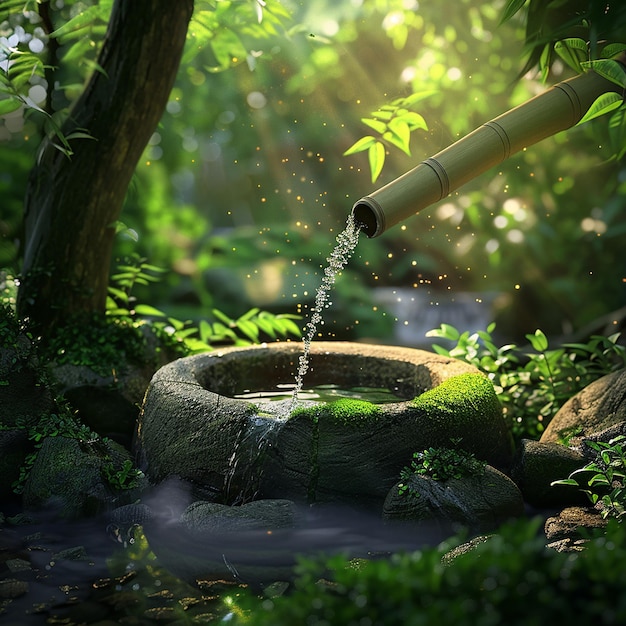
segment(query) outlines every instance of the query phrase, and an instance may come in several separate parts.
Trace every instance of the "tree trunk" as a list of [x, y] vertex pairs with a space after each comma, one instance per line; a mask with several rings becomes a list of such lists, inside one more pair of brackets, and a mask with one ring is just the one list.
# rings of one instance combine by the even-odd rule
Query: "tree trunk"
[[[104, 311], [115, 226], [122, 207], [127, 189], [139, 159], [165, 108], [179, 65], [193, 8], [193, 0], [116, 0], [98, 62], [102, 70], [94, 73], [63, 126], [62, 132], [69, 140], [73, 154], [70, 158], [54, 147], [54, 138], [45, 139], [29, 180], [25, 201], [23, 264], [17, 304], [20, 316], [28, 319], [40, 333], [45, 334], [75, 314]], [[72, 132], [88, 132], [93, 138], [71, 138]]]

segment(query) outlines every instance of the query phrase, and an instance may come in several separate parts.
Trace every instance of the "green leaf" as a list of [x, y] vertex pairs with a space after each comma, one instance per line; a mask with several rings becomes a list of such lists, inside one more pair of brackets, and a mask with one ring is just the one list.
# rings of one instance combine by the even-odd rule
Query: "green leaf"
[[166, 314], [158, 309], [149, 305], [141, 304], [135, 306], [134, 310], [136, 314], [141, 315], [153, 317], [166, 317]]
[[370, 146], [368, 152], [368, 156], [371, 174], [372, 183], [376, 181], [382, 171], [385, 160], [385, 148], [383, 144], [377, 141], [374, 145]]
[[406, 107], [409, 107], [413, 105], [438, 93], [438, 91], [434, 90], [427, 90], [423, 91], [414, 93], [409, 96], [400, 99], [395, 102], [399, 105], [402, 105]]
[[590, 69], [621, 87], [626, 87], [626, 69], [617, 61], [610, 59], [600, 59], [581, 63], [581, 66], [587, 69]]
[[257, 326], [253, 322], [246, 320], [238, 320], [237, 324], [237, 328], [247, 337], [253, 342], [258, 342], [259, 338], [259, 330]]
[[76, 35], [77, 32], [90, 27], [100, 17], [102, 12], [101, 9], [98, 5], [94, 5], [80, 12], [57, 29], [50, 34], [50, 38], [62, 38], [68, 35]]
[[377, 141], [373, 136], [367, 136], [363, 137], [356, 142], [342, 154], [346, 156], [356, 153], [367, 150]]
[[423, 116], [415, 112], [410, 111], [403, 115], [401, 119], [406, 122], [409, 126], [411, 130], [418, 130], [416, 129], [428, 130], [428, 126]]
[[509, 20], [523, 7], [527, 0], [509, 0], [503, 12], [500, 22], [502, 24]]
[[[382, 108], [372, 113], [372, 116], [381, 120], [385, 122], [389, 121], [393, 116], [395, 112], [395, 107], [380, 107]], [[384, 110], [386, 109], [393, 109], [391, 110]], [[364, 119], [361, 120], [366, 123]]]
[[361, 118], [361, 122], [381, 134], [387, 130], [387, 124], [384, 122], [379, 120], [368, 118]]
[[581, 120], [577, 124], [581, 124], [618, 109], [623, 104], [623, 97], [614, 92], [607, 92], [598, 97], [592, 104]]
[[4, 115], [12, 112], [20, 108], [23, 104], [22, 100], [18, 98], [9, 98], [0, 100], [0, 115]]
[[566, 38], [555, 43], [554, 49], [564, 62], [577, 72], [581, 72], [582, 68], [581, 63], [588, 58], [588, 49], [587, 44], [583, 39], [577, 38]]
[[212, 309], [212, 314], [219, 320], [228, 326], [232, 326], [234, 324], [234, 320], [233, 320], [219, 310], [217, 309]]
[[251, 309], [247, 312], [238, 318], [238, 323], [243, 320], [249, 320], [256, 316], [259, 313], [260, 309], [256, 307]]
[[612, 43], [604, 47], [602, 51], [602, 56], [606, 58], [611, 58], [616, 56], [622, 52], [626, 50], [626, 43]]
[[552, 486], [563, 485], [569, 485], [578, 487], [579, 483], [574, 479], [570, 478], [566, 479], [564, 479], [553, 481], [549, 484]]
[[276, 333], [272, 324], [267, 318], [259, 316], [255, 322], [260, 329], [266, 334], [275, 339], [276, 337]]
[[302, 337], [302, 331], [298, 325], [291, 319], [281, 316], [277, 316], [276, 320], [280, 323], [280, 327], [284, 335], [290, 334], [296, 337]]
[[220, 68], [226, 68], [231, 66], [236, 61], [243, 61], [246, 57], [247, 51], [239, 37], [235, 32], [222, 26], [223, 27], [214, 33], [214, 37], [211, 41], [211, 48], [218, 62]]
[[537, 329], [534, 334], [527, 334], [526, 337], [535, 351], [540, 353], [546, 351], [548, 347], [548, 341], [546, 335], [539, 329]]
[[394, 118], [389, 122], [388, 127], [394, 134], [398, 141], [393, 143], [396, 145], [410, 157], [410, 141], [411, 133], [408, 123], [401, 118]]

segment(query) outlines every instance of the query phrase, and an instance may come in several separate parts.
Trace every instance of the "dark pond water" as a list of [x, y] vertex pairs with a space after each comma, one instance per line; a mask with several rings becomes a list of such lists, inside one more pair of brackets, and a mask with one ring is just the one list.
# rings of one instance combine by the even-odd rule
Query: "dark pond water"
[[102, 626], [117, 624], [195, 624], [218, 623], [236, 608], [236, 597], [242, 586], [235, 582], [224, 580], [201, 581], [197, 584], [191, 584], [178, 578], [161, 566], [149, 546], [141, 528], [136, 527], [122, 537], [117, 537], [108, 529], [105, 520], [72, 524], [30, 522], [18, 515], [6, 518], [0, 528], [0, 625], [5, 626], [98, 624]]

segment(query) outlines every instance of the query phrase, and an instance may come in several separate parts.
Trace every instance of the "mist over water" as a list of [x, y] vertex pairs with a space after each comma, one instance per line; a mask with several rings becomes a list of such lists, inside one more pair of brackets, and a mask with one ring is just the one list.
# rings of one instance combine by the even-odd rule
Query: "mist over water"
[[314, 304], [309, 321], [306, 325], [303, 340], [303, 353], [299, 358], [293, 393], [287, 412], [287, 416], [293, 411], [298, 401], [298, 395], [302, 388], [304, 378], [309, 368], [310, 347], [316, 333], [318, 325], [322, 320], [323, 310], [329, 306], [329, 294], [338, 274], [343, 270], [353, 253], [359, 240], [360, 225], [356, 224], [353, 216], [350, 212], [347, 220], [345, 229], [336, 237], [337, 244], [331, 254], [327, 259], [327, 264], [321, 284], [317, 289]]

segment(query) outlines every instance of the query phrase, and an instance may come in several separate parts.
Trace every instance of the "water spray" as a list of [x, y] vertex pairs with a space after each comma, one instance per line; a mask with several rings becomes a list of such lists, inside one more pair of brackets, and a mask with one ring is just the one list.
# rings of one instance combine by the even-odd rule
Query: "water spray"
[[[521, 150], [578, 123], [595, 100], [604, 93], [617, 90], [617, 85], [592, 70], [557, 84], [545, 92], [514, 108], [480, 127], [390, 183], [357, 201], [353, 206], [352, 214], [364, 233], [370, 238], [379, 236], [390, 227], [444, 198], [462, 185]], [[617, 60], [626, 65], [626, 54], [622, 54]]]

